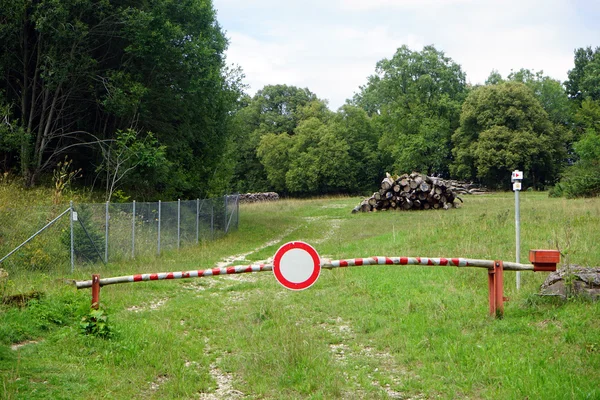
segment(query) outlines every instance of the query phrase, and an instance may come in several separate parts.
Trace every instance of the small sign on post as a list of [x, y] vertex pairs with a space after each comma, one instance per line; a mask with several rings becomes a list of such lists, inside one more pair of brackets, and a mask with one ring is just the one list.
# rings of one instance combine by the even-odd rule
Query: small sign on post
[[[511, 181], [513, 184], [513, 190], [515, 193], [515, 215], [516, 237], [516, 262], [519, 263], [520, 261], [520, 216], [519, 193], [521, 190], [522, 186], [521, 182], [523, 178], [523, 172], [518, 170], [514, 170], [511, 177]], [[516, 276], [516, 285], [518, 291], [521, 285], [520, 277], [520, 273], [521, 272], [517, 271]]]

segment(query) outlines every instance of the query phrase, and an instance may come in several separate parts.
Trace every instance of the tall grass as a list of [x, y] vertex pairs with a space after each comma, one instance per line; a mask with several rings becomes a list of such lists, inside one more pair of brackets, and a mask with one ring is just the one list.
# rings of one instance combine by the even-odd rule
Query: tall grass
[[[598, 303], [577, 299], [565, 301], [535, 295], [545, 273], [523, 273], [521, 291], [515, 288], [514, 273], [505, 272], [506, 303], [504, 320], [487, 317], [487, 275], [484, 270], [443, 267], [374, 266], [323, 271], [317, 283], [304, 292], [289, 292], [278, 284], [270, 273], [107, 286], [101, 290], [101, 301], [116, 335], [108, 340], [81, 335], [77, 321], [88, 312], [90, 290], [79, 291], [42, 275], [30, 283], [46, 295], [22, 308], [4, 306], [0, 312], [0, 394], [7, 399], [64, 398], [205, 398], [208, 393], [220, 398], [367, 398], [580, 399], [600, 397], [600, 328]], [[87, 280], [93, 271], [104, 277], [124, 274], [209, 268], [230, 255], [248, 254], [237, 265], [271, 258], [280, 245], [291, 240], [303, 240], [314, 245], [322, 257], [339, 258], [375, 256], [439, 256], [515, 260], [514, 197], [509, 193], [465, 198], [464, 207], [447, 211], [348, 213], [360, 199], [346, 197], [304, 200], [284, 200], [274, 203], [246, 205], [241, 208], [240, 230], [216, 241], [151, 258], [91, 267], [88, 271], [78, 271], [74, 278]], [[521, 260], [526, 262], [529, 248], [560, 248], [574, 264], [600, 266], [599, 234], [600, 200], [549, 199], [544, 193], [524, 192], [521, 196]], [[27, 340], [37, 341], [11, 351], [9, 345]]]

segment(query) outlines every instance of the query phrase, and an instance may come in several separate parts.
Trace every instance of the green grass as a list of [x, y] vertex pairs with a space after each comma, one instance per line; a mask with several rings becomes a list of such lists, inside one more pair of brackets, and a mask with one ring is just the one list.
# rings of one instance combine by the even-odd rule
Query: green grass
[[[308, 290], [294, 293], [281, 287], [270, 273], [106, 286], [100, 297], [115, 336], [108, 340], [80, 334], [79, 321], [89, 311], [90, 289], [77, 291], [53, 275], [32, 274], [25, 283], [14, 280], [9, 290], [32, 288], [46, 294], [22, 308], [4, 306], [0, 311], [0, 398], [12, 399], [83, 398], [140, 399], [201, 398], [201, 394], [212, 393], [218, 398], [315, 399], [413, 398], [530, 399], [600, 399], [600, 304], [579, 299], [564, 301], [535, 295], [546, 273], [522, 272], [522, 288], [516, 291], [514, 272], [505, 272], [505, 317], [499, 321], [488, 316], [486, 271], [479, 269], [460, 269], [448, 267], [376, 266], [323, 271], [318, 281]], [[312, 243], [322, 256], [335, 259], [374, 256], [437, 256], [514, 260], [514, 198], [511, 193], [466, 197], [463, 208], [444, 211], [349, 214], [359, 199], [347, 197], [281, 201], [268, 204], [245, 205], [241, 209], [240, 230], [218, 240], [162, 256], [77, 270], [76, 279], [88, 279], [93, 271], [104, 277], [136, 273], [210, 268], [227, 256], [248, 253], [247, 263], [271, 258], [281, 244], [295, 239]], [[521, 194], [521, 261], [526, 262], [529, 248], [561, 248], [573, 264], [600, 266], [600, 199], [573, 200], [549, 199], [545, 193], [525, 192]], [[10, 345], [28, 340], [36, 341], [12, 351]]]

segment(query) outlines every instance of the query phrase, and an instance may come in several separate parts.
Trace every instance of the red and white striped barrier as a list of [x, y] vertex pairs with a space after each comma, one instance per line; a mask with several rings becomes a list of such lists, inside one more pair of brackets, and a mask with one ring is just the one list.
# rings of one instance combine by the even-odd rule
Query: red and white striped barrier
[[[327, 261], [322, 261], [321, 267], [327, 269], [355, 266], [378, 265], [412, 265], [435, 266], [472, 267], [486, 268], [489, 269], [494, 267], [494, 261], [490, 260], [485, 260], [458, 258], [437, 258], [415, 257], [390, 257], [376, 256], [374, 257]], [[504, 270], [523, 271], [534, 270], [534, 265], [530, 264], [522, 264], [518, 263], [504, 262]]]
[[77, 289], [92, 288], [92, 307], [98, 307], [100, 287], [113, 284], [165, 280], [195, 278], [224, 275], [269, 271], [273, 271], [276, 278], [286, 288], [294, 290], [303, 290], [314, 284], [319, 275], [321, 268], [328, 269], [374, 265], [413, 265], [436, 266], [471, 267], [484, 268], [488, 270], [488, 281], [490, 308], [490, 315], [502, 316], [503, 312], [503, 302], [509, 300], [503, 296], [503, 271], [555, 271], [560, 258], [560, 253], [555, 250], [530, 250], [530, 261], [534, 264], [524, 264], [500, 261], [457, 258], [397, 257], [385, 257], [381, 256], [336, 260], [329, 260], [321, 259], [315, 249], [303, 242], [290, 242], [280, 247], [274, 258], [274, 265], [266, 264], [245, 265], [199, 270], [132, 275], [100, 279], [99, 275], [93, 275], [92, 280], [80, 281], [75, 282]]
[[[212, 276], [268, 271], [272, 271], [272, 265], [260, 264], [255, 265], [235, 266], [202, 270], [195, 270], [176, 272], [166, 272], [147, 274], [140, 274], [116, 277], [100, 279], [98, 285], [104, 286], [113, 284], [163, 280], [197, 278]], [[85, 281], [77, 281], [75, 284], [77, 289], [90, 288], [93, 286], [93, 280], [87, 280]]]

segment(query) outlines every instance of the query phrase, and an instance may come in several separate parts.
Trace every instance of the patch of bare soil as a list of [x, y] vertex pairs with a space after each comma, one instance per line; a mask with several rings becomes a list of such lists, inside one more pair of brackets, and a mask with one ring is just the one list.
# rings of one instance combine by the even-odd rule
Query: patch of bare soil
[[16, 351], [23, 347], [28, 345], [35, 344], [39, 343], [39, 341], [33, 340], [28, 340], [21, 342], [12, 344], [10, 347], [11, 347], [11, 350]]
[[227, 257], [221, 261], [216, 264], [216, 267], [221, 268], [245, 262], [248, 262], [247, 257], [268, 247], [273, 246], [281, 242], [284, 238], [292, 233], [299, 228], [295, 227], [287, 230], [280, 236], [272, 240], [265, 243], [249, 252], [231, 256]]
[[[398, 399], [406, 399], [404, 394], [391, 388], [400, 384], [400, 377], [407, 374], [400, 367], [396, 365], [393, 356], [386, 352], [379, 351], [367, 346], [361, 346], [358, 351], [354, 350], [344, 343], [344, 341], [353, 338], [355, 334], [349, 323], [339, 317], [321, 325], [321, 327], [333, 335], [341, 339], [341, 343], [334, 344], [330, 344], [330, 349], [336, 361], [344, 364], [353, 361], [357, 363], [365, 359], [371, 361], [367, 364], [374, 364], [378, 365], [374, 370], [370, 371], [367, 375], [371, 381], [372, 385], [380, 389], [386, 393], [389, 398]], [[375, 374], [385, 374], [393, 384], [382, 384], [375, 376]], [[348, 378], [358, 383], [358, 375], [348, 376]], [[360, 387], [355, 388], [360, 391]]]
[[138, 312], [140, 312], [148, 310], [156, 310], [163, 306], [166, 302], [167, 302], [168, 298], [164, 298], [156, 300], [155, 300], [147, 304], [144, 304], [140, 306], [132, 306], [127, 308], [127, 311]]
[[[213, 393], [200, 393], [200, 399], [205, 400], [218, 400], [239, 399], [245, 397], [244, 393], [233, 388], [233, 375], [220, 370], [217, 366], [221, 359], [219, 356], [214, 362], [210, 364], [210, 375], [215, 380], [217, 387]], [[208, 342], [208, 338], [205, 338], [205, 354], [210, 354], [211, 348]]]

